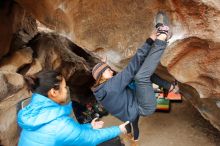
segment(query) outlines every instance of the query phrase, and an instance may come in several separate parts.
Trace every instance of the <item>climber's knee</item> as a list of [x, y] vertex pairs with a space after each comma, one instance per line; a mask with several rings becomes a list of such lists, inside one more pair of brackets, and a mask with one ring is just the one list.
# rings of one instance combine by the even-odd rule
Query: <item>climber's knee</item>
[[157, 102], [153, 103], [152, 104], [145, 107], [143, 107], [139, 106], [139, 114], [142, 116], [148, 116], [154, 113], [156, 109], [156, 103]]
[[151, 78], [149, 77], [144, 76], [137, 74], [136, 76], [135, 74], [134, 80], [136, 84], [144, 84], [151, 83]]
[[155, 108], [147, 109], [148, 110], [144, 109], [139, 110], [139, 114], [142, 116], [148, 116], [154, 113], [156, 109], [156, 106]]

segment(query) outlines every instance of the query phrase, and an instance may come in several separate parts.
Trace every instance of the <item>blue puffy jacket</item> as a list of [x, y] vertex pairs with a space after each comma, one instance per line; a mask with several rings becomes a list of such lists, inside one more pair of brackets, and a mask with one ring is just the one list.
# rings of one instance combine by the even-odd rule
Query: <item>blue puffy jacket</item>
[[72, 113], [72, 108], [71, 103], [64, 105], [60, 105], [48, 98], [39, 94], [33, 94], [30, 104], [18, 112], [18, 123], [22, 130], [19, 141], [19, 146], [94, 146], [117, 136], [121, 133], [118, 126], [114, 126], [109, 128], [97, 129], [92, 128], [91, 124], [80, 124], [72, 118], [68, 116]]

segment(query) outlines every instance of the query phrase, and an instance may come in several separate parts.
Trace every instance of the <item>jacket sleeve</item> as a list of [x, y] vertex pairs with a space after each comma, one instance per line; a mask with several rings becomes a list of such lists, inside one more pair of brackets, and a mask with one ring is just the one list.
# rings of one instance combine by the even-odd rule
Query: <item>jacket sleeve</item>
[[87, 126], [89, 125], [82, 125], [74, 121], [73, 119], [69, 118], [68, 119], [60, 121], [59, 123], [59, 127], [61, 127], [57, 129], [57, 137], [56, 135], [59, 144], [63, 145], [80, 146], [94, 146], [99, 144], [103, 142], [111, 139], [119, 135], [121, 132], [118, 126], [109, 127], [109, 128], [98, 129], [94, 129], [90, 127]]
[[146, 42], [143, 46], [138, 49], [136, 53], [131, 60], [125, 69], [124, 68], [122, 72], [120, 72], [113, 77], [107, 82], [108, 86], [113, 86], [118, 85], [117, 87], [121, 88], [119, 89], [124, 89], [133, 79], [135, 75], [138, 71], [142, 64], [146, 56], [149, 52], [152, 46], [147, 43]]
[[85, 124], [80, 124], [81, 127], [88, 128], [92, 128], [92, 125], [89, 123]]

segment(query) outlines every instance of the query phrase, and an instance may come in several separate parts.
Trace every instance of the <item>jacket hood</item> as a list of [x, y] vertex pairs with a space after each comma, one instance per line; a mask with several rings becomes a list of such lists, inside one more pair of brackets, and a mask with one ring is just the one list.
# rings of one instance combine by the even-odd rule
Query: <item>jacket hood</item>
[[104, 89], [105, 83], [104, 83], [100, 85], [94, 89], [93, 90], [93, 94], [95, 95], [96, 99], [100, 101], [104, 99], [107, 93]]
[[39, 94], [34, 93], [32, 96], [31, 102], [26, 107], [19, 111], [18, 116], [18, 123], [21, 128], [28, 130], [35, 130], [52, 121], [62, 116], [68, 116], [71, 114], [72, 110], [72, 106], [71, 102], [65, 105], [61, 105], [55, 102], [49, 98]]

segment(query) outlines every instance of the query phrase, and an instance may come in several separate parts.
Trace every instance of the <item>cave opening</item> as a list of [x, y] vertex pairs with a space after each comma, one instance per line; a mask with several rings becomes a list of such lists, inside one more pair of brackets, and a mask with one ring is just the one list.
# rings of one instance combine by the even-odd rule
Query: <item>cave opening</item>
[[70, 90], [70, 95], [72, 100], [76, 100], [84, 104], [91, 102], [95, 102], [95, 99], [91, 90], [91, 88], [95, 81], [91, 74], [91, 68], [100, 60], [88, 51], [82, 48], [75, 44], [70, 40], [62, 36], [55, 33], [38, 33], [34, 38], [27, 43], [26, 47], [33, 50], [33, 62], [25, 65], [20, 68], [17, 72], [23, 75], [28, 74], [33, 69], [37, 59], [43, 69], [54, 70], [62, 73], [66, 79], [68, 86]]

